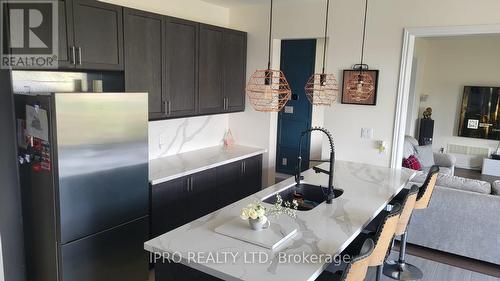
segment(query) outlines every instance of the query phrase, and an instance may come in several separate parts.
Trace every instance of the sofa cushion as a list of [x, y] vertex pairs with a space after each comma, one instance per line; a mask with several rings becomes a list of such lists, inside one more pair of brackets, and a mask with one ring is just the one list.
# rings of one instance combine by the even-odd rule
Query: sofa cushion
[[432, 150], [432, 146], [431, 145], [428, 145], [424, 146], [416, 146], [415, 148], [417, 153], [416, 155], [420, 162], [423, 168], [424, 167], [430, 167], [434, 165], [435, 164], [434, 159], [434, 154]]
[[492, 187], [492, 194], [496, 195], [500, 195], [500, 180], [496, 180], [498, 181], [493, 182]]
[[[491, 194], [492, 189], [490, 183], [482, 181], [464, 178], [456, 176], [446, 175], [439, 172], [437, 180], [436, 185], [439, 186], [455, 189], [469, 191], [484, 194]], [[426, 180], [427, 173], [422, 172], [415, 176], [411, 181], [417, 183], [422, 183]]]
[[402, 166], [409, 169], [416, 170], [421, 170], [421, 165], [417, 157], [413, 155], [412, 155], [407, 158], [404, 159], [403, 162]]
[[[453, 176], [453, 170], [451, 168], [445, 167], [441, 167], [440, 165], [439, 169], [439, 173], [447, 175]], [[425, 172], [427, 174], [429, 171], [431, 167], [422, 167], [421, 171]]]
[[417, 154], [416, 153], [415, 146], [418, 146], [418, 143], [416, 139], [410, 136], [405, 136], [403, 151], [403, 156], [404, 158], [408, 158], [409, 156]]

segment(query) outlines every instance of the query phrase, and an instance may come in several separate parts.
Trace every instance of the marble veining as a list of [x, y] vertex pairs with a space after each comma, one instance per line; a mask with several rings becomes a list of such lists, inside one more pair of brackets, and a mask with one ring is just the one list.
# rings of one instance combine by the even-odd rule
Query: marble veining
[[[407, 185], [410, 179], [415, 175], [414, 171], [406, 169], [399, 170], [338, 160], [335, 165], [335, 182], [338, 187], [344, 189], [344, 194], [329, 205], [324, 203], [309, 211], [298, 212], [295, 221], [299, 232], [275, 251], [215, 233], [214, 229], [239, 215], [241, 208], [248, 204], [266, 197], [294, 184], [294, 178], [288, 179], [223, 208], [217, 211], [146, 242], [144, 246], [147, 251], [159, 253], [180, 253], [183, 264], [225, 280], [313, 280], [328, 266], [324, 261], [310, 263], [280, 262], [280, 255], [338, 254], [349, 245], [352, 241], [373, 218], [384, 209], [388, 202]], [[193, 262], [188, 259], [189, 253], [218, 253], [229, 250], [238, 257], [225, 263], [209, 262]], [[328, 175], [316, 174], [311, 169], [303, 173], [305, 182], [312, 184], [325, 186], [328, 181]], [[259, 252], [267, 256], [268, 260], [262, 263], [245, 261], [246, 253]], [[319, 166], [327, 170], [329, 164], [325, 163]]]
[[238, 145], [234, 145], [227, 148], [223, 146], [216, 146], [178, 154], [161, 158], [150, 160], [149, 165], [149, 179], [152, 185], [158, 184], [164, 182], [212, 168], [261, 154], [265, 153], [266, 149]]

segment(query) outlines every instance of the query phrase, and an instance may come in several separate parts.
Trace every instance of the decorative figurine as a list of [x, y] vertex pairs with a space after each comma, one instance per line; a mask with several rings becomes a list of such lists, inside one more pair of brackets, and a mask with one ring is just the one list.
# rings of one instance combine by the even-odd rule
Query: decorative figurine
[[432, 108], [430, 107], [428, 107], [423, 113], [423, 118], [426, 119], [431, 119], [432, 112]]

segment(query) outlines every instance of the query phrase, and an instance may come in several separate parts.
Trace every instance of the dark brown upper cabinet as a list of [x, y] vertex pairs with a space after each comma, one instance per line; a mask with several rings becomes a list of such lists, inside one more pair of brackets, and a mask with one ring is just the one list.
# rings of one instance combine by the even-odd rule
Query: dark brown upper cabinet
[[[93, 0], [66, 0], [59, 3], [60, 10], [59, 37], [60, 68], [70, 68], [94, 70], [124, 70], [123, 53], [123, 30], [122, 7]], [[62, 15], [64, 11], [66, 15]]]
[[247, 34], [243, 32], [118, 6], [93, 0], [59, 0], [59, 68], [64, 69], [124, 71], [125, 90], [129, 92], [149, 92], [149, 119], [154, 120], [243, 111], [245, 107], [246, 62], [247, 48]]
[[150, 119], [154, 119], [165, 118], [166, 109], [164, 105], [164, 99], [162, 95], [163, 89], [163, 77], [162, 75], [164, 66], [165, 38], [164, 31], [165, 27], [164, 22], [164, 17], [160, 15], [126, 8], [124, 11], [124, 49], [125, 71], [125, 90], [128, 92], [148, 92], [149, 96], [149, 115]]
[[166, 17], [165, 24], [165, 33], [166, 43], [164, 48], [165, 52], [164, 85], [164, 101], [166, 110], [166, 117], [170, 118], [196, 115], [198, 111], [198, 45], [199, 23], [170, 17]]
[[76, 54], [76, 49], [74, 55], [72, 52], [73, 50], [72, 45], [67, 42], [73, 42], [73, 27], [72, 7], [71, 0], [62, 0], [58, 2], [58, 11], [59, 15], [58, 20], [58, 64], [59, 68], [74, 68], [75, 64], [74, 61]]
[[223, 48], [224, 29], [222, 28], [201, 24], [200, 29], [199, 68], [199, 114], [206, 114], [219, 113], [224, 111], [225, 102], [223, 98], [223, 69], [224, 65]]
[[74, 44], [77, 49], [77, 68], [84, 69], [115, 70], [123, 70], [123, 40], [122, 7], [117, 6], [92, 0], [73, 0], [74, 36]]
[[224, 63], [223, 78], [223, 97], [224, 99], [223, 110], [229, 112], [244, 111], [245, 107], [246, 68], [247, 46], [247, 37], [246, 33], [238, 31], [225, 29], [223, 36]]

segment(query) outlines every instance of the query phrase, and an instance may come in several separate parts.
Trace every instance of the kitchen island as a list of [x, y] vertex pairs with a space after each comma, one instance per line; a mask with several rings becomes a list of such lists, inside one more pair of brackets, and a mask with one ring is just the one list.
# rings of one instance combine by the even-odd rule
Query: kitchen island
[[[322, 203], [310, 211], [298, 211], [294, 221], [298, 230], [296, 234], [280, 248], [273, 251], [216, 233], [214, 229], [238, 216], [241, 209], [250, 203], [261, 200], [289, 187], [295, 183], [293, 177], [270, 187], [144, 243], [145, 249], [151, 253], [151, 260], [156, 262], [155, 269], [156, 281], [175, 280], [315, 280], [328, 265], [328, 256], [338, 255], [351, 243], [367, 224], [383, 210], [386, 206], [408, 183], [415, 174], [413, 170], [403, 169], [399, 170], [338, 160], [335, 165], [334, 183], [336, 188], [344, 189], [344, 194], [331, 204]], [[317, 174], [311, 169], [303, 173], [303, 181], [310, 184], [326, 186], [329, 177], [324, 174]], [[324, 169], [328, 168], [328, 162], [318, 166]], [[319, 261], [312, 257], [323, 257]]]

